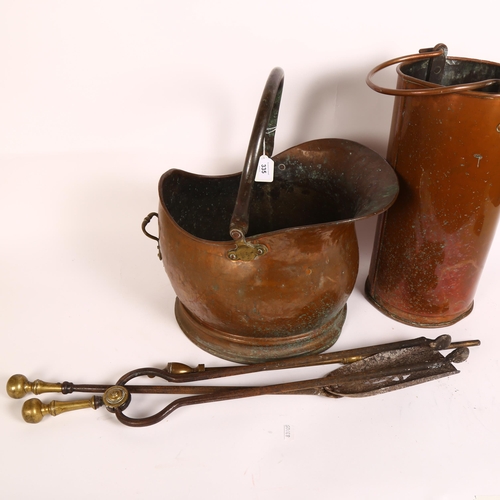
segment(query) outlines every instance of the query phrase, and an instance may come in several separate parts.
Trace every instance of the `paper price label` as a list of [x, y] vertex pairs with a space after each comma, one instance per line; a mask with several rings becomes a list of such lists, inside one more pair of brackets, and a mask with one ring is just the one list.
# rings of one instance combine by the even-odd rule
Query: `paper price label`
[[255, 180], [257, 182], [273, 182], [274, 172], [274, 161], [270, 158], [263, 154], [259, 159]]

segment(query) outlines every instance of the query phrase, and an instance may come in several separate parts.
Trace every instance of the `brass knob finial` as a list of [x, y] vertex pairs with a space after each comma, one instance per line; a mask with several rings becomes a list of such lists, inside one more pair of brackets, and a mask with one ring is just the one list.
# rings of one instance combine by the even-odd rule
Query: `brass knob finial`
[[22, 411], [22, 416], [26, 423], [38, 423], [42, 420], [44, 416], [49, 415], [56, 416], [62, 413], [70, 411], [89, 408], [96, 409], [102, 404], [94, 395], [89, 400], [79, 400], [68, 402], [51, 401], [49, 404], [45, 404], [36, 398], [29, 399], [23, 404]]
[[20, 399], [24, 397], [27, 393], [27, 388], [30, 384], [27, 378], [23, 375], [19, 374], [14, 374], [16, 375], [11, 376], [7, 382], [6, 388], [8, 395], [12, 398], [16, 399]]
[[22, 411], [22, 416], [26, 423], [39, 423], [47, 413], [46, 405], [43, 404], [38, 398], [33, 398], [28, 400], [23, 404]]
[[16, 374], [11, 376], [7, 382], [6, 388], [9, 396], [15, 399], [20, 399], [30, 393], [37, 395], [49, 392], [62, 393], [62, 383], [48, 383], [38, 379], [31, 383], [23, 374]]

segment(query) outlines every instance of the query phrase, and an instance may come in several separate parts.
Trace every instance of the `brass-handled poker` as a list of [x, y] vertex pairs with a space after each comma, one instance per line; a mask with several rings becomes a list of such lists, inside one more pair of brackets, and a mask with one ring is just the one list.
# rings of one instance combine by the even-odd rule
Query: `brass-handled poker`
[[[18, 399], [30, 393], [37, 395], [53, 392], [67, 394], [75, 392], [92, 393], [102, 393], [102, 397], [94, 394], [90, 399], [66, 402], [53, 401], [46, 405], [34, 397], [24, 403], [22, 412], [24, 420], [30, 423], [39, 423], [46, 414], [55, 416], [68, 411], [86, 408], [98, 409], [103, 406], [115, 415], [120, 422], [133, 427], [154, 425], [180, 407], [197, 404], [273, 394], [311, 394], [332, 397], [362, 397], [394, 390], [458, 373], [453, 364], [466, 360], [469, 354], [469, 347], [481, 345], [478, 340], [451, 342], [450, 335], [442, 335], [434, 340], [423, 337], [410, 340], [322, 354], [272, 361], [250, 365], [210, 368], [200, 365], [195, 368], [179, 363], [169, 363], [165, 369], [151, 368], [141, 368], [124, 374], [114, 385], [61, 383], [50, 383], [39, 380], [31, 382], [23, 375], [13, 375], [6, 384], [9, 396]], [[265, 371], [322, 365], [339, 364], [345, 365], [322, 377], [313, 379], [256, 387], [222, 386], [140, 385], [128, 384], [131, 380], [144, 376], [152, 378], [157, 377], [172, 383], [190, 382]], [[124, 414], [134, 394], [187, 394], [187, 397], [176, 399], [159, 412], [148, 417], [132, 418]], [[444, 357], [439, 350], [453, 350]]]

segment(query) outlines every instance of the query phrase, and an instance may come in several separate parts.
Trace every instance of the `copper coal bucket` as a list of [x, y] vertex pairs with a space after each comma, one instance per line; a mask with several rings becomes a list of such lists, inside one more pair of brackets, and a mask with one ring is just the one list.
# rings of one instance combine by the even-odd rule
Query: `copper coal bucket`
[[[500, 196], [500, 64], [463, 58], [448, 58], [446, 46], [441, 44], [432, 49], [423, 49], [419, 54], [391, 60], [378, 66], [369, 74], [367, 82], [375, 91], [396, 96], [387, 159], [397, 173], [400, 184], [400, 193], [397, 201], [379, 220], [374, 251], [366, 288], [368, 298], [383, 312], [399, 321], [421, 327], [438, 327], [453, 324], [468, 315], [472, 310], [475, 291], [493, 238], [499, 214]], [[382, 88], [373, 83], [372, 75], [380, 70], [395, 63], [402, 63], [397, 67], [398, 79], [397, 89]]]
[[284, 77], [281, 68], [271, 72], [262, 96], [242, 173], [214, 177], [197, 175], [176, 169], [167, 171], [159, 181], [159, 212], [144, 219], [143, 228], [148, 236], [153, 237], [145, 229], [152, 216], [158, 215], [160, 257], [176, 294], [175, 314], [181, 329], [199, 347], [221, 358], [247, 363], [320, 352], [328, 348], [337, 340], [346, 316], [346, 302], [354, 286], [358, 270], [358, 249], [354, 222], [380, 213], [393, 203], [398, 193], [397, 178], [389, 164], [373, 151], [352, 141], [336, 139], [315, 140], [296, 146], [273, 157], [275, 168], [273, 182], [255, 182], [256, 172], [268, 164], [262, 152], [271, 157]]

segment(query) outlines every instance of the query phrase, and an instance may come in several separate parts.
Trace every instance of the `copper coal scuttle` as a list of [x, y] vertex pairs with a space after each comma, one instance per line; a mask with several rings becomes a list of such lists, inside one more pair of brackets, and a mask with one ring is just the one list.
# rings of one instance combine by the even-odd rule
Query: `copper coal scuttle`
[[199, 176], [172, 169], [162, 176], [159, 187], [159, 247], [165, 268], [177, 296], [175, 309], [177, 321], [186, 335], [202, 348], [222, 358], [247, 363], [319, 352], [330, 347], [338, 339], [346, 314], [346, 302], [356, 282], [359, 258], [354, 222], [383, 212], [394, 202], [398, 192], [397, 178], [392, 168], [379, 155], [359, 144], [341, 139], [326, 139], [307, 142], [275, 155], [271, 160], [275, 167], [272, 182], [255, 182], [256, 176], [266, 158], [271, 157], [283, 84], [283, 71], [276, 68], [269, 77], [259, 107], [242, 174], [213, 177]]

